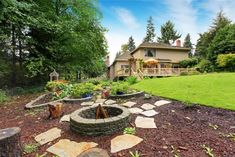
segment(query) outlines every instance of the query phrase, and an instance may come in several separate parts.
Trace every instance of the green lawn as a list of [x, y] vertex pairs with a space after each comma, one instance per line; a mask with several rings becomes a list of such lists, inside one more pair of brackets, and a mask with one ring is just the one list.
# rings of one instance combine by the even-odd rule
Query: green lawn
[[235, 73], [216, 73], [214, 74], [208, 74], [189, 76], [170, 77], [166, 78], [158, 78], [142, 80], [142, 81], [134, 85], [132, 87], [140, 90], [143, 90], [154, 95], [168, 98], [172, 98], [178, 100], [186, 102], [195, 103], [226, 109], [235, 110]]

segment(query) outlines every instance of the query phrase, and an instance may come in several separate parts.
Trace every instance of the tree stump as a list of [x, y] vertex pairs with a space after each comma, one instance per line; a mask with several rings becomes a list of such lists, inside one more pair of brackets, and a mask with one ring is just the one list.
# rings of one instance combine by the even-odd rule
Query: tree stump
[[0, 157], [21, 157], [22, 155], [22, 149], [20, 139], [20, 133], [21, 129], [18, 127], [13, 127], [11, 128], [1, 129], [0, 132]]

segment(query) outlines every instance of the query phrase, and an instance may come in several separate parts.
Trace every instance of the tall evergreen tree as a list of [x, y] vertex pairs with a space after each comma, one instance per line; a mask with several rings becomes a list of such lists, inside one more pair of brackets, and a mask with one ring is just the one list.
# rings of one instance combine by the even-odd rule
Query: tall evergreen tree
[[158, 37], [158, 42], [163, 43], [170, 44], [170, 42], [168, 41], [172, 40], [173, 42], [179, 38], [181, 37], [181, 33], [180, 35], [174, 28], [174, 24], [170, 21], [167, 21], [166, 23], [161, 26], [161, 37]]
[[129, 52], [133, 51], [136, 47], [135, 44], [133, 37], [131, 36], [130, 38], [129, 36], [128, 47]]
[[185, 38], [184, 41], [184, 42], [183, 46], [187, 48], [190, 48], [190, 50], [188, 54], [189, 54], [189, 57], [192, 57], [193, 53], [192, 55], [192, 51], [191, 48], [192, 50], [192, 45], [191, 41], [190, 34], [188, 33]]
[[150, 16], [147, 22], [147, 29], [145, 39], [144, 37], [143, 42], [153, 42], [156, 35], [155, 32], [155, 28], [153, 22], [153, 18]]

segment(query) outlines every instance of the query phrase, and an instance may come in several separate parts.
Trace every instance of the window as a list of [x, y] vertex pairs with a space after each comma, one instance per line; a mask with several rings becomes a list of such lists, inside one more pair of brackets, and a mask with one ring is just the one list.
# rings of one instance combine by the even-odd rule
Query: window
[[151, 49], [147, 49], [149, 50], [145, 50], [145, 57], [156, 57], [156, 53], [155, 50]]
[[129, 65], [121, 65], [121, 69], [129, 69]]

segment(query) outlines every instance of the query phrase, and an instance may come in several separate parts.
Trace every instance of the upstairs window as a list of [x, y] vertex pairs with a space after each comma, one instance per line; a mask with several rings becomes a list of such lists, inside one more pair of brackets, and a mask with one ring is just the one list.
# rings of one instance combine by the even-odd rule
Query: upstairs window
[[149, 49], [145, 50], [145, 57], [156, 57], [156, 51], [152, 49]]

